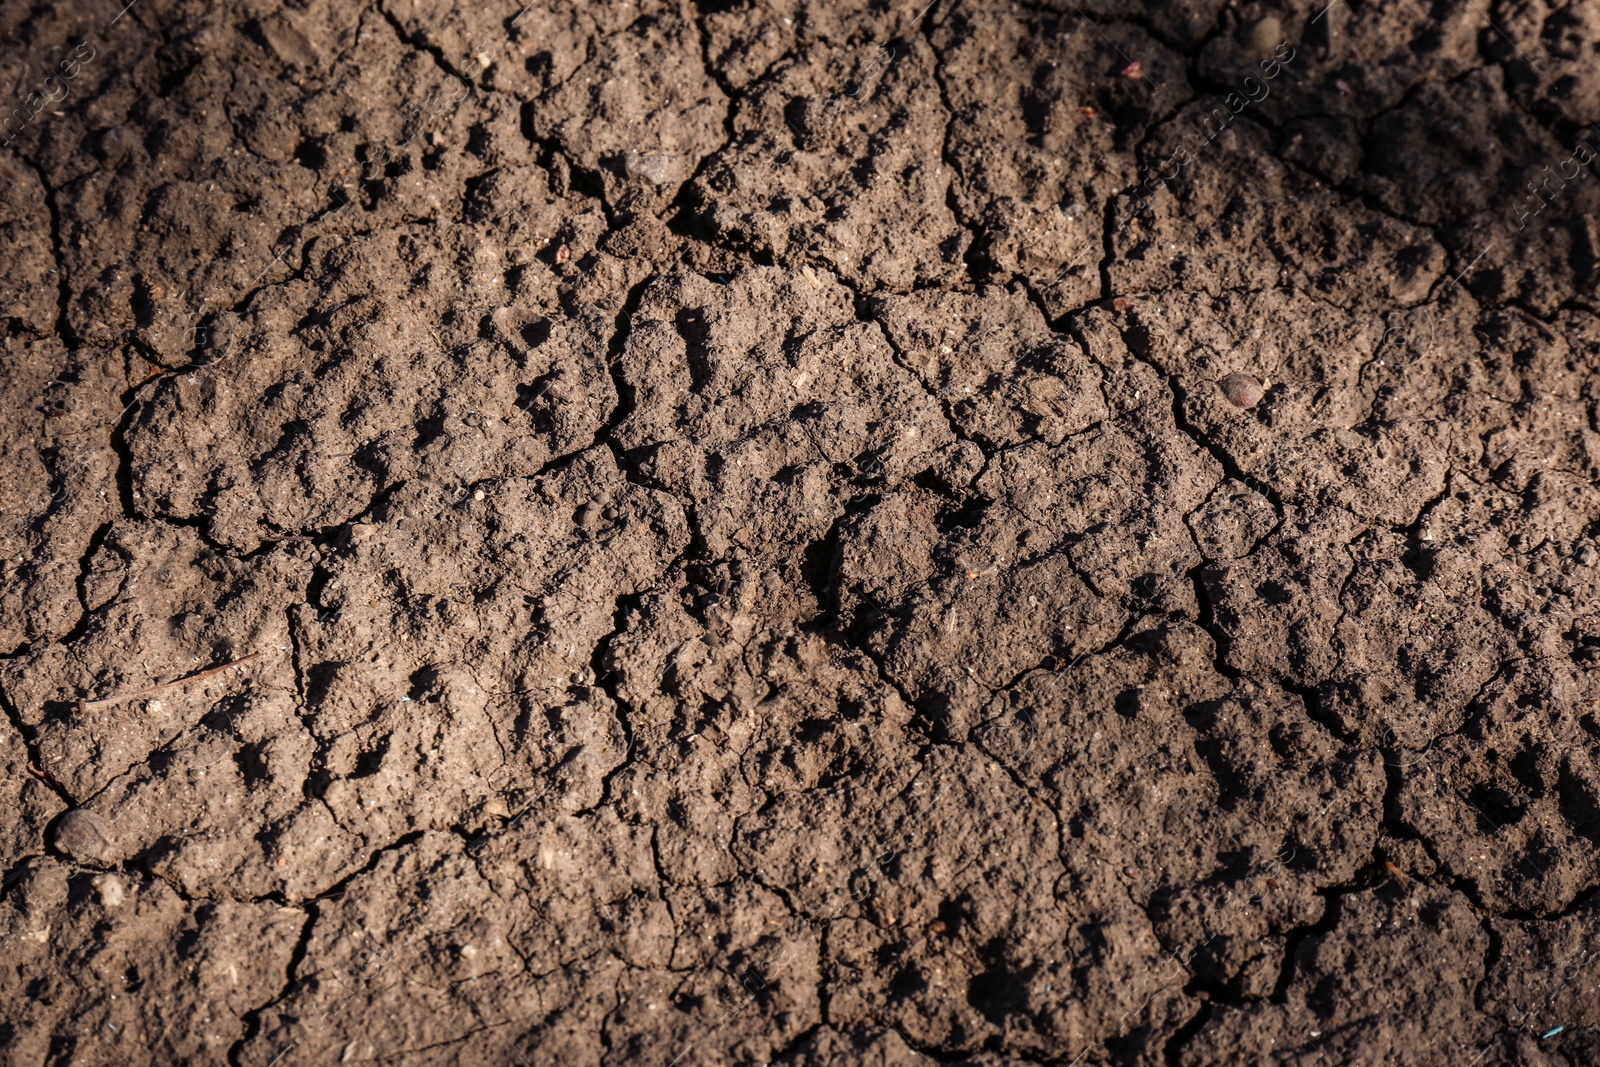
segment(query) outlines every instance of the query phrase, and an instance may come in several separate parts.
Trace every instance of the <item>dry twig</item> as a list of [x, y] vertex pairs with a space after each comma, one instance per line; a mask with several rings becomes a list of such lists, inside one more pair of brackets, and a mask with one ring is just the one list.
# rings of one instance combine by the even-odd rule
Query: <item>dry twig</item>
[[197, 672], [193, 674], [141, 690], [91, 701], [79, 701], [76, 708], [79, 712], [157, 693], [181, 685], [208, 677], [250, 661], [260, 656], [260, 652], [254, 652], [233, 661]]

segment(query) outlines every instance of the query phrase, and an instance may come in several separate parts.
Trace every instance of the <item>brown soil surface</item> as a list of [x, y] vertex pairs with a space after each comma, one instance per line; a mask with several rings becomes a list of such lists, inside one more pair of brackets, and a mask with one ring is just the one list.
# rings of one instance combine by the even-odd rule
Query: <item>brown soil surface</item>
[[1282, 0], [700, 0], [111, 2], [0, 5], [5, 264], [0, 457], [0, 1060], [7, 1064], [806, 1065], [1600, 1064], [1600, 98], [1600, 7], [1585, 0]]

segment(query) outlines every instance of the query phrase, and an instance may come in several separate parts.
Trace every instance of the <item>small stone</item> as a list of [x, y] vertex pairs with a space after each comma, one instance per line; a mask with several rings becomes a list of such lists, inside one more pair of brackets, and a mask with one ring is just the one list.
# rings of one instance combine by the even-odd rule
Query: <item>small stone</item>
[[121, 878], [115, 875], [103, 874], [95, 877], [90, 881], [96, 891], [103, 906], [107, 908], [114, 908], [120, 905], [124, 899], [124, 890]]
[[1261, 383], [1254, 376], [1240, 372], [1233, 372], [1221, 379], [1218, 384], [1227, 400], [1236, 407], [1246, 409], [1255, 406], [1263, 396], [1264, 391]]
[[133, 152], [139, 138], [130, 130], [122, 126], [114, 126], [103, 132], [97, 140], [95, 147], [96, 154], [105, 162], [109, 164], [119, 163]]
[[1130, 865], [1123, 868], [1123, 873], [1129, 878], [1133, 880], [1138, 880], [1142, 877], [1139, 871], [1136, 867]]
[[626, 152], [622, 163], [629, 179], [636, 180], [643, 179], [658, 187], [667, 184], [670, 178], [671, 162], [667, 155], [659, 153]]
[[564, 243], [557, 248], [554, 258], [557, 264], [564, 264], [571, 260], [572, 254], [568, 245]]
[[81, 809], [67, 811], [56, 823], [53, 835], [54, 846], [80, 863], [99, 864], [106, 862], [111, 854], [110, 840], [103, 823], [98, 816]]
[[1272, 54], [1283, 40], [1283, 30], [1281, 21], [1278, 17], [1270, 15], [1249, 24], [1245, 29], [1244, 42], [1253, 59], [1260, 59]]
[[485, 498], [485, 494], [483, 490], [479, 489], [474, 491], [473, 498], [476, 501], [481, 501]]

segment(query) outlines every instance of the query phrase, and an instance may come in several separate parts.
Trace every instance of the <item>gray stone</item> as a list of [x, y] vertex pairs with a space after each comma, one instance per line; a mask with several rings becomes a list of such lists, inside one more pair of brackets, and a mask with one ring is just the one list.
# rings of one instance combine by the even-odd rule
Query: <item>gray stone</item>
[[55, 825], [53, 833], [53, 845], [80, 863], [98, 865], [108, 863], [112, 853], [111, 838], [102, 820], [91, 812], [75, 808], [63, 814]]

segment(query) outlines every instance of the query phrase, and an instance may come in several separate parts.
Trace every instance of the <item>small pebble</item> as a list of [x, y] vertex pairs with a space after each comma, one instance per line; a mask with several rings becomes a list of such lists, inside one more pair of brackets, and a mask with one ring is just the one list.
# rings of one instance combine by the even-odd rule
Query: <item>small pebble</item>
[[1272, 53], [1283, 40], [1282, 22], [1278, 17], [1269, 15], [1250, 24], [1245, 35], [1245, 43], [1253, 58], [1264, 58]]
[[1228, 401], [1238, 408], [1247, 409], [1256, 405], [1262, 397], [1264, 391], [1260, 382], [1253, 376], [1240, 372], [1228, 374], [1217, 383]]
[[98, 895], [103, 906], [110, 908], [118, 907], [124, 900], [124, 891], [122, 880], [117, 875], [103, 874], [93, 878], [91, 882]]
[[1131, 879], [1138, 880], [1142, 877], [1137, 868], [1132, 866], [1126, 866], [1122, 869], [1124, 874]]
[[485, 494], [483, 490], [479, 489], [474, 491], [473, 498], [476, 501], [481, 501], [485, 498]]
[[572, 254], [568, 245], [564, 243], [557, 248], [554, 258], [557, 264], [566, 264], [571, 258]]
[[114, 126], [103, 132], [98, 139], [95, 148], [96, 154], [106, 163], [116, 163], [121, 161], [133, 151], [138, 143], [138, 138], [131, 130], [122, 126]]
[[626, 152], [624, 156], [624, 168], [629, 178], [635, 180], [644, 179], [657, 186], [667, 185], [671, 177], [671, 160], [666, 154], [656, 153]]
[[55, 825], [53, 837], [55, 847], [81, 863], [99, 864], [106, 862], [111, 852], [110, 840], [103, 823], [98, 816], [82, 809], [74, 809], [65, 813]]

